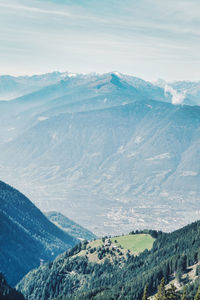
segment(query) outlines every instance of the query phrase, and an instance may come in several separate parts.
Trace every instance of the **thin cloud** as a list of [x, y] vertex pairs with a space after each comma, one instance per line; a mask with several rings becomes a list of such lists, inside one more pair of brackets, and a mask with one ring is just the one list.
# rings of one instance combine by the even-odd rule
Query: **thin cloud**
[[68, 12], [64, 11], [59, 11], [43, 9], [36, 7], [32, 7], [21, 5], [8, 4], [2, 3], [0, 1], [0, 7], [7, 8], [15, 10], [32, 12], [34, 13], [38, 13], [54, 15], [57, 15], [71, 17], [73, 16]]
[[[42, 72], [50, 69], [65, 69], [74, 72], [81, 72], [96, 71], [105, 72], [113, 69], [150, 79], [157, 77], [163, 77], [167, 79], [194, 78], [199, 74], [200, 44], [200, 3], [195, 0], [179, 0], [175, 1], [145, 0], [136, 1], [128, 0], [104, 0], [100, 1], [94, 0], [61, 1], [49, 0], [44, 1], [40, 0], [9, 0], [5, 1], [0, 0], [0, 37], [1, 45], [0, 49], [1, 71], [8, 69], [18, 69], [25, 68], [33, 73], [37, 66], [35, 62], [38, 62], [38, 68], [42, 68]], [[16, 58], [15, 49], [21, 49], [21, 58], [19, 50]]]

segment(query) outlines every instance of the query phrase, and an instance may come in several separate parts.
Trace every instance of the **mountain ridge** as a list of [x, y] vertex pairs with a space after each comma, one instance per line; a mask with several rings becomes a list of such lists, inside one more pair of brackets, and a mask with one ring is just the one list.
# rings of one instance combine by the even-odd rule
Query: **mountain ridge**
[[7, 279], [10, 284], [15, 284], [31, 269], [39, 266], [41, 261], [46, 261], [51, 259], [66, 249], [71, 247], [77, 243], [77, 240], [66, 233], [62, 231], [53, 224], [31, 203], [29, 199], [12, 187], [0, 181], [0, 216], [1, 214], [0, 223], [1, 223], [0, 230], [1, 241], [0, 252], [0, 270], [5, 274]]
[[80, 240], [92, 240], [98, 238], [94, 234], [85, 228], [84, 228], [78, 224], [68, 218], [59, 212], [51, 211], [52, 212], [48, 212], [44, 213], [47, 218], [57, 226], [61, 228], [63, 230], [67, 232], [72, 236], [79, 239]]

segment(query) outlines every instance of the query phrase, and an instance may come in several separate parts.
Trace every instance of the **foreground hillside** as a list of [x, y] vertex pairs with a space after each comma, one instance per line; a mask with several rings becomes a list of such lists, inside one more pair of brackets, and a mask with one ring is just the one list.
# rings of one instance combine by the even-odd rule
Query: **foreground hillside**
[[83, 239], [87, 240], [91, 240], [96, 238], [96, 237], [92, 232], [81, 226], [75, 222], [71, 220], [62, 214], [58, 212], [49, 212], [45, 213], [46, 217], [57, 226], [61, 228], [61, 229], [65, 231], [72, 236], [73, 236], [78, 239], [83, 240]]
[[22, 294], [9, 286], [6, 281], [2, 273], [0, 273], [0, 299], [3, 300], [25, 300]]
[[[151, 249], [155, 240], [150, 234], [140, 233], [120, 236], [109, 238], [107, 237], [89, 242], [85, 241], [76, 246], [68, 252], [65, 253], [57, 257], [53, 263], [49, 263], [42, 266], [38, 269], [32, 271], [24, 277], [17, 287], [23, 291], [24, 295], [30, 299], [52, 299], [62, 291], [62, 294], [70, 294], [74, 291], [79, 290], [83, 284], [91, 280], [93, 275], [107, 277], [109, 272], [111, 277], [118, 268], [123, 268], [128, 258], [134, 255], [138, 255], [146, 249]], [[59, 288], [53, 285], [49, 290], [49, 285], [51, 285], [52, 280], [57, 283], [61, 279], [63, 283], [62, 283]], [[60, 279], [64, 274], [65, 278]]]
[[[196, 222], [172, 233], [165, 233], [152, 231], [151, 234], [157, 237], [151, 250], [146, 250], [140, 254], [134, 255], [130, 251], [126, 256], [120, 255], [116, 255], [112, 261], [108, 257], [102, 263], [91, 261], [89, 250], [93, 253], [92, 248], [87, 248], [88, 246], [84, 243], [58, 257], [53, 263], [49, 263], [31, 272], [19, 283], [18, 288], [30, 299], [95, 299], [142, 299], [143, 291], [146, 284], [148, 284], [148, 294], [151, 295], [157, 291], [157, 287], [163, 277], [165, 277], [166, 282], [171, 281], [174, 274], [179, 274], [180, 279], [186, 271], [187, 267], [198, 263], [200, 242], [200, 222]], [[81, 251], [87, 251], [89, 254], [80, 255]]]
[[[143, 290], [148, 283], [148, 294], [152, 295], [157, 292], [157, 287], [163, 277], [165, 277], [166, 283], [172, 280], [173, 276], [178, 276], [180, 281], [184, 280], [187, 268], [199, 262], [200, 234], [200, 220], [172, 233], [165, 233], [152, 231], [150, 232], [156, 239], [151, 250], [146, 250], [141, 253], [134, 254], [130, 252], [125, 256], [121, 255], [117, 255], [111, 260], [107, 257], [102, 263], [91, 261], [89, 250], [93, 252], [92, 248], [87, 249], [87, 244], [83, 243], [58, 257], [52, 263], [48, 263], [33, 271], [26, 275], [17, 287], [29, 299], [39, 300], [54, 299], [128, 299], [142, 300]], [[187, 288], [191, 291], [191, 295], [195, 293], [198, 286], [198, 281]], [[83, 250], [89, 252], [84, 255], [80, 254]], [[102, 251], [102, 246], [97, 250]], [[104, 247], [104, 253], [108, 251]]]
[[133, 226], [139, 228], [153, 228], [165, 230], [173, 230], [199, 218], [200, 200], [200, 166], [196, 162], [200, 160], [200, 106], [172, 105], [170, 95], [165, 93], [164, 89], [153, 85], [140, 79], [119, 74], [115, 72], [101, 75], [96, 74], [68, 77], [28, 94], [8, 102], [0, 102], [0, 153], [1, 159], [0, 176], [21, 190], [32, 199], [39, 208], [44, 211], [60, 211], [97, 235], [120, 234], [122, 229], [125, 233]]
[[53, 259], [60, 253], [70, 248], [76, 244], [77, 240], [57, 227], [52, 223], [42, 214], [40, 210], [33, 205], [28, 198], [12, 187], [0, 181], [0, 241], [1, 239], [0, 248], [0, 270], [6, 277], [8, 283], [14, 285], [30, 270], [39, 266], [42, 261], [47, 261]]

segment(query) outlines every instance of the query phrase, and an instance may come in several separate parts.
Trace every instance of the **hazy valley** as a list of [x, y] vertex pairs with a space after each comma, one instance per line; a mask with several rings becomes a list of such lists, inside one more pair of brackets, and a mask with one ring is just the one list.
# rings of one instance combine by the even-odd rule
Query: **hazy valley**
[[[196, 162], [200, 161], [200, 110], [198, 99], [200, 84], [187, 82], [168, 84], [147, 82], [132, 76], [128, 76], [115, 72], [101, 75], [95, 74], [84, 75], [65, 73], [55, 73], [22, 79], [14, 78], [7, 78], [7, 91], [1, 83], [0, 96], [3, 100], [10, 97], [13, 82], [17, 82], [20, 96], [12, 101], [0, 101], [0, 175], [2, 180], [18, 188], [26, 195], [43, 211], [59, 211], [89, 229], [97, 235], [127, 232], [132, 228], [154, 228], [170, 231], [199, 218], [200, 212], [200, 165]], [[24, 81], [27, 87], [24, 92]]]

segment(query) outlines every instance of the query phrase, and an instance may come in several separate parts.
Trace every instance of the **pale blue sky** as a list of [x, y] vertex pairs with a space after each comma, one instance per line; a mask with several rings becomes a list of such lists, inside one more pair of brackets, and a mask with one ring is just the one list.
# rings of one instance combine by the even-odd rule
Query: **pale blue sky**
[[93, 72], [107, 72], [116, 70], [123, 73], [127, 73], [146, 79], [164, 78], [170, 80], [179, 79], [200, 80], [200, 0], [194, 0], [92, 0], [0, 0], [0, 74], [12, 74], [17, 75], [49, 72], [54, 70], [84, 73]]

